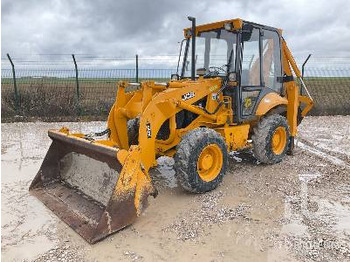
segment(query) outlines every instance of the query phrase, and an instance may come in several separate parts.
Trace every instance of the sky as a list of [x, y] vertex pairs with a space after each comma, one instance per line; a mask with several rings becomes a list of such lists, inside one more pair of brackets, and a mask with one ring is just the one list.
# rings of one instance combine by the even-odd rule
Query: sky
[[187, 19], [188, 15], [196, 17], [198, 24], [211, 22], [238, 17], [242, 19], [283, 29], [283, 34], [295, 56], [305, 56], [309, 53], [323, 57], [350, 57], [350, 0], [296, 0], [237, 0], [233, 1], [217, 0], [175, 0], [119, 0], [115, 1], [111, 0], [78, 1], [68, 0], [2, 0], [1, 34], [2, 40], [2, 56], [9, 53], [15, 56], [34, 54], [89, 54], [114, 57], [133, 57], [137, 52], [140, 56], [173, 55], [178, 54], [179, 44], [183, 37], [183, 28], [189, 27], [190, 23]]

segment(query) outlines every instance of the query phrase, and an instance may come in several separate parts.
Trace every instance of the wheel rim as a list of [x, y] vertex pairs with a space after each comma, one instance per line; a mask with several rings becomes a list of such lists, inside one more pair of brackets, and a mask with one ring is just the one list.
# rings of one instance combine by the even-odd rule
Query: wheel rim
[[222, 168], [223, 162], [223, 154], [220, 147], [218, 145], [214, 144], [210, 144], [203, 149], [198, 159], [197, 164], [197, 171], [200, 177], [203, 181], [208, 182], [213, 181], [219, 174]]
[[273, 153], [278, 155], [282, 153], [284, 150], [286, 146], [287, 142], [287, 135], [286, 130], [284, 127], [280, 126], [275, 131], [272, 137], [272, 149]]

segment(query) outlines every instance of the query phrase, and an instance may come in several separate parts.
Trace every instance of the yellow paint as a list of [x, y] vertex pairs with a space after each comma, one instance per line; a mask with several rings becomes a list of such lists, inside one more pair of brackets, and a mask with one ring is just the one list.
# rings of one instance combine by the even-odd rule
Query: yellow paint
[[214, 180], [220, 173], [223, 163], [223, 154], [220, 148], [217, 144], [210, 144], [203, 149], [198, 159], [197, 164], [197, 171], [199, 176], [202, 180], [206, 182], [210, 182]]
[[277, 155], [281, 154], [284, 150], [287, 144], [287, 135], [285, 127], [281, 126], [279, 126], [275, 131], [272, 137], [272, 144], [271, 142], [272, 147], [272, 151]]
[[241, 149], [247, 146], [248, 142], [247, 143], [250, 128], [250, 124], [243, 124], [241, 125], [235, 126], [231, 126], [216, 128], [215, 130], [221, 134], [225, 139], [227, 146], [229, 152]]
[[97, 144], [99, 144], [110, 147], [117, 147], [117, 146], [113, 141], [109, 140], [94, 140], [96, 141], [92, 141], [92, 143]]
[[[313, 106], [313, 101], [311, 97], [299, 96], [299, 89], [295, 81], [285, 82], [284, 85], [286, 96], [288, 100], [287, 109], [287, 118], [290, 129], [291, 135], [294, 137], [297, 133], [297, 119], [298, 109], [301, 103], [307, 104], [302, 113], [303, 117], [310, 111]], [[300, 78], [301, 74], [293, 57], [284, 39], [282, 39], [282, 59], [284, 74], [288, 76], [292, 76], [292, 69], [296, 76]]]
[[288, 100], [286, 98], [282, 97], [276, 93], [272, 92], [274, 93], [269, 93], [262, 98], [257, 108], [256, 113], [257, 116], [262, 116], [264, 115], [273, 108], [279, 105], [286, 105], [288, 104]]
[[[196, 26], [196, 35], [198, 35], [198, 33], [213, 30], [223, 28], [226, 23], [231, 23], [233, 26], [233, 30], [238, 30], [242, 28], [243, 24], [243, 20], [238, 18], [237, 19], [233, 19], [212, 23], [207, 24], [199, 25]], [[184, 30], [184, 35], [186, 39], [188, 36], [187, 31], [191, 31], [192, 28], [187, 28], [185, 29]]]
[[[152, 184], [148, 173], [143, 170], [142, 169], [140, 154], [141, 149], [137, 146], [132, 146], [124, 159], [123, 168], [119, 176], [112, 198], [119, 201], [126, 197], [128, 197], [130, 194], [134, 196], [134, 203], [137, 215], [140, 215], [142, 211], [143, 205], [142, 205], [144, 200], [143, 197], [156, 192]], [[119, 150], [118, 154], [118, 160], [120, 156], [119, 152], [123, 152]], [[125, 156], [123, 153], [123, 157]]]
[[216, 115], [212, 115], [208, 114], [204, 111], [200, 107], [185, 103], [186, 102], [179, 101], [178, 104], [179, 107], [186, 110], [203, 116], [214, 121], [216, 121], [217, 117]]
[[127, 150], [123, 149], [122, 149], [118, 151], [117, 156], [118, 161], [123, 165], [124, 164], [126, 159], [128, 155], [129, 154]]
[[70, 133], [68, 128], [67, 127], [63, 127], [58, 131], [60, 132], [68, 135]]
[[306, 105], [302, 112], [301, 111], [301, 116], [304, 117], [305, 117], [307, 113], [311, 110], [314, 104], [313, 100], [311, 98], [304, 96], [300, 96], [299, 94], [299, 98], [298, 98], [301, 105], [302, 103], [306, 104]]

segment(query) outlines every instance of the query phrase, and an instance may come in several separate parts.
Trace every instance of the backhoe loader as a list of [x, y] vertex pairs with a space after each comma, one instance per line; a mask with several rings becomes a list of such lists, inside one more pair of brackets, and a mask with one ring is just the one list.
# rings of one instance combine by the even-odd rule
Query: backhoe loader
[[157, 157], [167, 156], [175, 158], [174, 166], [179, 184], [186, 190], [196, 193], [203, 193], [214, 189], [220, 184], [227, 169], [228, 152], [250, 149], [258, 161], [265, 164], [279, 163], [287, 153], [292, 154], [298, 124], [313, 106], [313, 100], [308, 92], [294, 59], [282, 35], [282, 30], [238, 19], [228, 20], [196, 26], [196, 18], [190, 17], [191, 27], [185, 29], [179, 57], [178, 70], [166, 84], [153, 81], [144, 81], [140, 83], [118, 82], [116, 99], [109, 113], [106, 130], [101, 133], [85, 134], [71, 132], [67, 127], [47, 131], [52, 143], [29, 190], [60, 218], [90, 243], [94, 243], [134, 222], [147, 205], [149, 195], [156, 197], [157, 193], [149, 171], [157, 165]]

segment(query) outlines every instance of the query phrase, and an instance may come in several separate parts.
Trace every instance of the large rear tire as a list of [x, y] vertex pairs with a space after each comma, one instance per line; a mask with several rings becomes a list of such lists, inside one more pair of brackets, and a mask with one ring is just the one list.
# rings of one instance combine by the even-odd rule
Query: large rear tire
[[267, 164], [274, 164], [279, 162], [283, 159], [287, 152], [289, 143], [290, 133], [288, 124], [286, 118], [280, 115], [275, 114], [266, 117], [262, 119], [254, 129], [254, 133], [252, 137], [253, 145], [253, 151], [256, 158], [261, 162]]
[[175, 167], [177, 180], [184, 189], [190, 192], [199, 193], [203, 193], [215, 189], [221, 182], [226, 172], [227, 162], [228, 156], [226, 143], [221, 135], [212, 129], [206, 128], [198, 128], [188, 132], [184, 137], [183, 135], [181, 142], [178, 144], [175, 156]]

